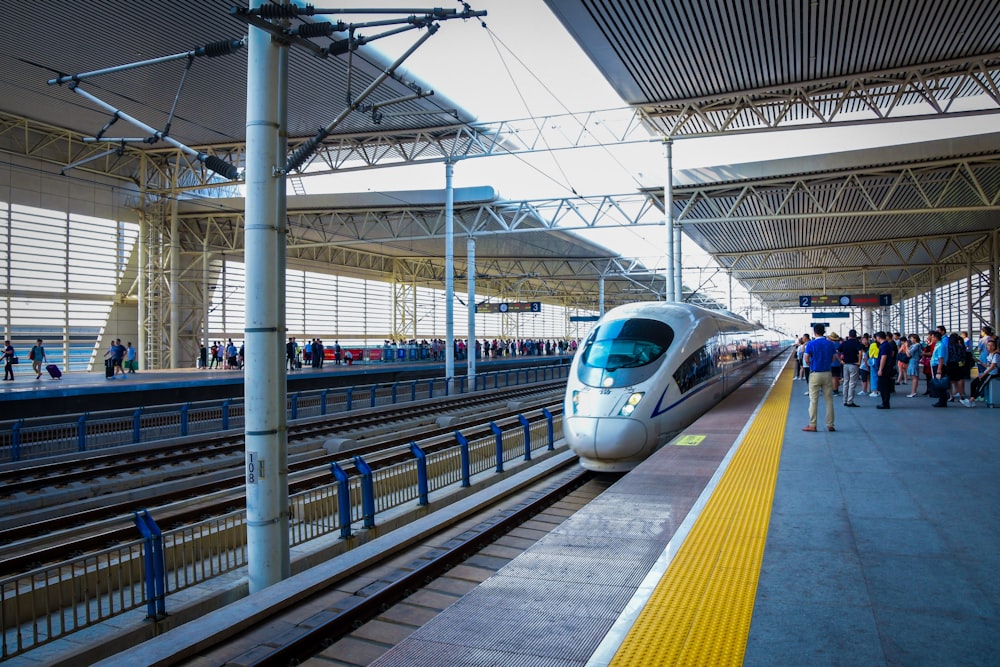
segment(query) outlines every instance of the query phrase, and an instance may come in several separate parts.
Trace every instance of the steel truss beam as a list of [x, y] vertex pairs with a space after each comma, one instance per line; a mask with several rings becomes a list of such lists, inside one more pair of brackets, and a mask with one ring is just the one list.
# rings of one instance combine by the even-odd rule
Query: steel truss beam
[[742, 253], [723, 253], [715, 257], [751, 292], [764, 296], [776, 307], [796, 307], [798, 295], [806, 293], [852, 293], [875, 292], [894, 294], [896, 300], [911, 297], [925, 290], [933, 275], [940, 281], [956, 280], [965, 276], [969, 262], [978, 268], [991, 264], [990, 230], [976, 233], [929, 235], [916, 240], [909, 238], [880, 240], [851, 245], [831, 244], [804, 249], [790, 248]]
[[839, 216], [853, 217], [989, 211], [1000, 211], [1000, 154], [930, 161], [919, 163], [868, 168], [740, 183], [709, 184], [704, 186], [679, 186], [674, 189], [675, 221], [689, 225], [723, 222], [769, 220], [806, 220]]
[[[891, 292], [900, 296], [913, 292], [912, 279], [926, 288], [928, 271], [936, 267], [939, 280], [963, 275], [968, 255], [977, 266], [991, 261], [989, 238], [1000, 210], [1000, 155], [984, 155], [754, 181], [679, 187], [674, 190], [675, 220], [751, 292], [761, 293], [775, 307], [795, 306], [800, 293], [824, 293], [828, 289], [844, 293]], [[780, 246], [753, 251], [738, 250], [749, 233], [758, 247], [781, 241]], [[833, 226], [849, 229], [852, 239], [830, 244]]]
[[769, 87], [685, 100], [672, 100], [643, 104], [642, 108], [647, 124], [657, 133], [670, 138], [708, 136], [730, 133], [775, 130], [794, 124], [852, 124], [891, 120], [905, 120], [917, 114], [943, 115], [961, 115], [959, 100], [977, 96], [988, 105], [988, 112], [1000, 112], [1000, 52], [970, 58], [867, 73], [858, 75]]

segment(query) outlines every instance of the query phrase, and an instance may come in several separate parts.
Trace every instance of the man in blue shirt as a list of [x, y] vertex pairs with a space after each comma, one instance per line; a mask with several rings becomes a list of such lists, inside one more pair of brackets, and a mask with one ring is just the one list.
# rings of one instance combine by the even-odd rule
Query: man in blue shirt
[[939, 382], [943, 379], [945, 382], [942, 388], [938, 389], [939, 394], [937, 402], [932, 406], [937, 407], [947, 407], [948, 396], [947, 383], [948, 376], [946, 372], [946, 368], [948, 361], [948, 347], [947, 342], [940, 330], [930, 332], [930, 336], [934, 344], [930, 364], [930, 368], [933, 380]]
[[837, 344], [826, 338], [824, 325], [818, 323], [814, 328], [815, 337], [805, 346], [803, 361], [810, 368], [809, 379], [809, 423], [802, 431], [817, 432], [817, 412], [819, 395], [822, 390], [825, 403], [827, 431], [835, 431], [834, 422], [834, 412], [833, 389], [831, 368], [833, 356], [837, 353]]

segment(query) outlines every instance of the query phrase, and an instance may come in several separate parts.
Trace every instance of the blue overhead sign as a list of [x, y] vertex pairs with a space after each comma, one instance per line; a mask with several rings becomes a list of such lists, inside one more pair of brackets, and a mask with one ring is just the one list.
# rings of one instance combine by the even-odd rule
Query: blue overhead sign
[[821, 312], [817, 313], [813, 313], [811, 317], [818, 318], [846, 318], [850, 317], [850, 314], [846, 312]]

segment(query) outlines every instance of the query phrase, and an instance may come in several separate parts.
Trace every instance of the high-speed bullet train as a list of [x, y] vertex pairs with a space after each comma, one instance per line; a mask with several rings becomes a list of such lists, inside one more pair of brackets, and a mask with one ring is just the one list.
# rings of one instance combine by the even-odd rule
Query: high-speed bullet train
[[565, 439], [587, 469], [605, 472], [628, 471], [725, 397], [783, 349], [781, 334], [766, 330], [728, 312], [709, 310], [685, 303], [643, 302], [618, 306], [605, 314], [579, 347], [572, 363], [564, 405], [563, 431]]

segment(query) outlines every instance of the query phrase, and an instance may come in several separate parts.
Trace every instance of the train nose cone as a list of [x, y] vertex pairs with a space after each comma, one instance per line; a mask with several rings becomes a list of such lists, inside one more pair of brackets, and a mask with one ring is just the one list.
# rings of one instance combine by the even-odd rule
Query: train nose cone
[[646, 450], [647, 431], [645, 425], [635, 419], [615, 418], [570, 417], [564, 424], [564, 435], [574, 452], [583, 457], [591, 459], [612, 459], [636, 457]]

